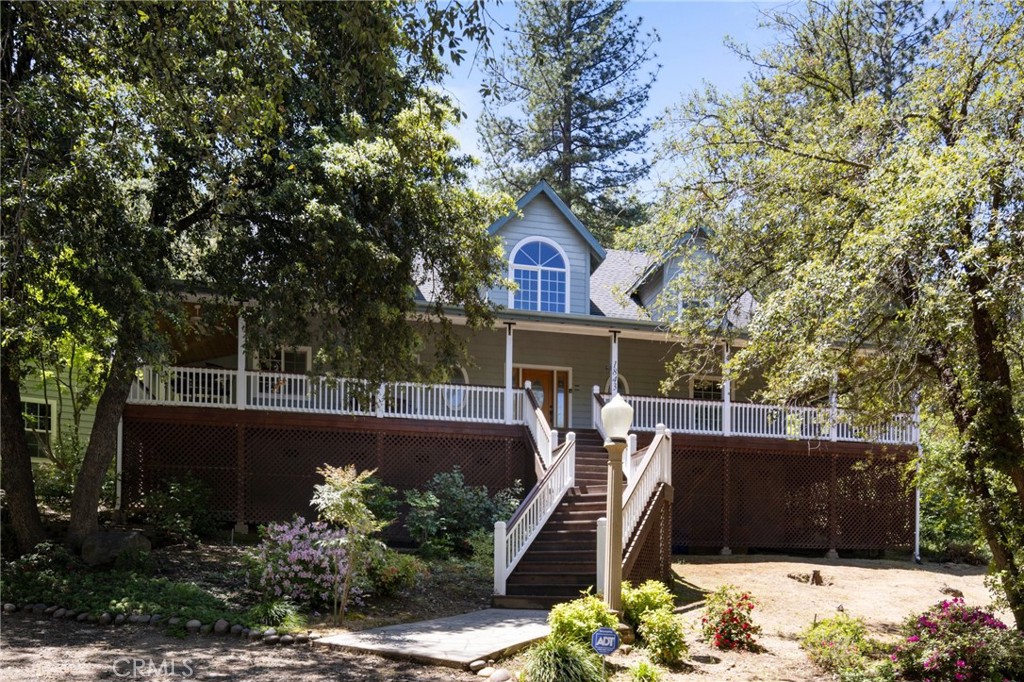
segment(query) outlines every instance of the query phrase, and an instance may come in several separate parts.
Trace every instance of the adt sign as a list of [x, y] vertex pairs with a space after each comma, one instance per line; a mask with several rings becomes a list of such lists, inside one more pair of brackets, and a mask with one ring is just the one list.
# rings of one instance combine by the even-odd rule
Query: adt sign
[[611, 628], [603, 627], [593, 633], [591, 640], [592, 648], [600, 655], [605, 656], [614, 652], [620, 646], [620, 638], [617, 632]]

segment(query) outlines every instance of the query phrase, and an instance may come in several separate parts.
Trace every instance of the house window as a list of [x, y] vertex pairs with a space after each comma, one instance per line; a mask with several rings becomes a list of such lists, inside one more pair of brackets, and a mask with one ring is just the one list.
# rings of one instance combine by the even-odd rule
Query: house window
[[462, 386], [469, 383], [467, 371], [462, 366], [456, 366], [448, 382], [450, 387], [446, 389], [444, 395], [446, 403], [454, 410], [459, 410], [463, 407], [466, 397], [466, 391]]
[[569, 273], [565, 253], [553, 242], [540, 238], [532, 238], [521, 243], [513, 250], [511, 258], [511, 277], [518, 287], [513, 295], [511, 305], [513, 309], [565, 313], [568, 307], [568, 279]]
[[21, 407], [25, 426], [29, 455], [34, 458], [48, 458], [50, 440], [52, 429], [52, 409], [49, 403], [22, 402]]
[[692, 383], [692, 398], [696, 400], [715, 401], [723, 401], [723, 396], [722, 381], [715, 379], [694, 379]]
[[303, 374], [311, 371], [311, 359], [312, 355], [310, 347], [296, 347], [292, 348], [281, 348], [271, 352], [259, 353], [257, 360], [257, 368], [263, 371], [279, 372], [295, 374]]

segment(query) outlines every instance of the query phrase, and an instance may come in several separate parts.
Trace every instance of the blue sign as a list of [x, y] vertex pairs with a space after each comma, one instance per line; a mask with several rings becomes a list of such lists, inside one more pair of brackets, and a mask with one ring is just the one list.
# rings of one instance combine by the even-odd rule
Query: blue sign
[[592, 648], [599, 654], [603, 656], [609, 655], [619, 648], [620, 642], [620, 638], [618, 634], [613, 628], [603, 627], [593, 633], [591, 640]]

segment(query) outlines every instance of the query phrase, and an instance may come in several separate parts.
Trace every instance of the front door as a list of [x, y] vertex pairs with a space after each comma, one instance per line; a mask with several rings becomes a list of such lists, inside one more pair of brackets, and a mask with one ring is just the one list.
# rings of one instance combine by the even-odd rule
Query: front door
[[543, 368], [516, 367], [517, 385], [523, 387], [528, 380], [531, 384], [533, 393], [549, 425], [555, 429], [568, 429], [570, 400], [569, 371]]

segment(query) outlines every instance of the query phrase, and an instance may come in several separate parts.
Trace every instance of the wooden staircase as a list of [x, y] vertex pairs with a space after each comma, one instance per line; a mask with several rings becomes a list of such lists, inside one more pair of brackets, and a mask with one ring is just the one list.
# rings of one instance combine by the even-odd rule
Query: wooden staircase
[[494, 607], [513, 608], [549, 608], [555, 604], [574, 599], [596, 582], [596, 556], [597, 520], [605, 515], [606, 505], [608, 455], [597, 431], [576, 431], [576, 486], [568, 492], [507, 580], [506, 595], [492, 597]]

